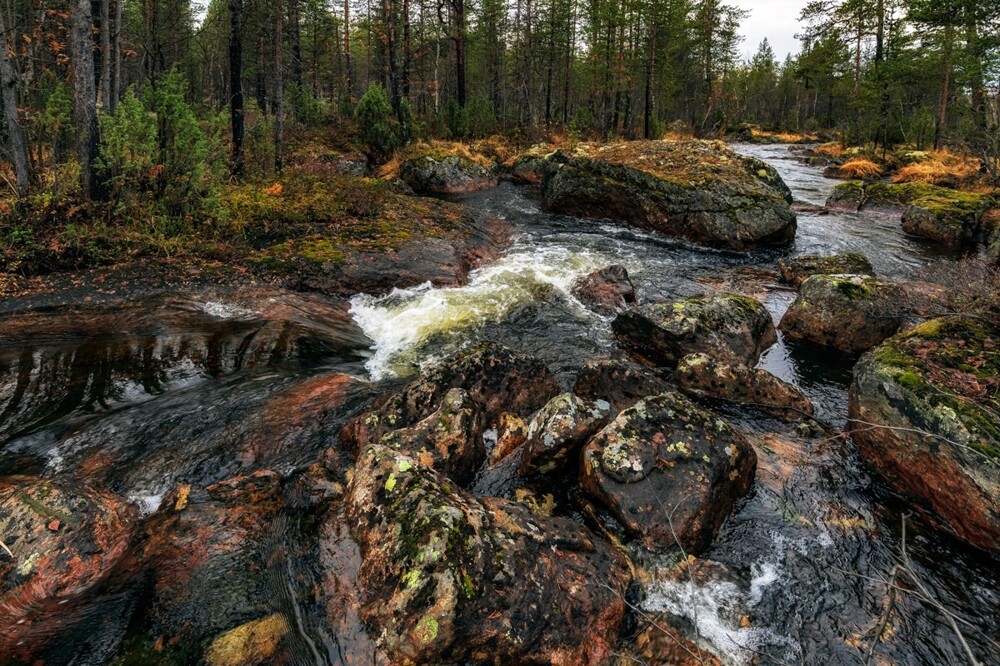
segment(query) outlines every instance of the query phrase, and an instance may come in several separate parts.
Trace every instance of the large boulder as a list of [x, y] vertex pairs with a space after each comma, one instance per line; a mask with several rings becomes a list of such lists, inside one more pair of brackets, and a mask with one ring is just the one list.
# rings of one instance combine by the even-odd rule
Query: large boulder
[[65, 482], [18, 476], [0, 478], [0, 541], [5, 545], [0, 554], [0, 651], [6, 663], [73, 662], [76, 648], [84, 649], [83, 636], [75, 634], [80, 620], [88, 615], [90, 598], [121, 562], [136, 531], [137, 514], [123, 499], [104, 491]]
[[858, 253], [826, 256], [810, 255], [779, 261], [778, 266], [782, 282], [798, 287], [810, 276], [818, 274], [846, 274], [875, 276], [873, 266], [865, 256]]
[[399, 167], [399, 177], [419, 194], [440, 194], [470, 192], [495, 187], [499, 181], [491, 170], [473, 160], [460, 155], [431, 152], [405, 160]]
[[578, 375], [573, 392], [581, 398], [592, 400], [602, 399], [610, 403], [615, 414], [630, 407], [643, 398], [667, 392], [672, 387], [664, 378], [648, 367], [620, 357], [610, 358], [595, 357], [587, 360]]
[[797, 298], [785, 313], [779, 325], [786, 338], [792, 340], [802, 340], [837, 349], [849, 355], [859, 354], [873, 347], [895, 333], [903, 321], [894, 300], [895, 289], [868, 276], [856, 275], [812, 275], [801, 284]]
[[564, 471], [570, 461], [589, 438], [604, 427], [611, 415], [611, 405], [605, 400], [586, 401], [570, 393], [564, 393], [554, 398], [534, 416], [529, 425], [524, 449], [518, 470], [521, 475], [547, 474], [559, 470]]
[[377, 443], [389, 431], [411, 426], [426, 418], [437, 408], [450, 388], [462, 388], [482, 412], [483, 424], [493, 424], [505, 413], [528, 418], [560, 392], [558, 382], [542, 361], [529, 357], [497, 344], [488, 342], [443, 360], [401, 389], [378, 400], [372, 409], [349, 421], [340, 432], [340, 442], [350, 448], [360, 448], [362, 444]]
[[958, 248], [972, 244], [979, 230], [983, 212], [983, 197], [979, 194], [949, 191], [947, 196], [927, 196], [917, 200], [904, 210], [902, 218], [902, 228], [907, 233], [934, 241], [949, 248]]
[[742, 251], [768, 244], [786, 242], [795, 237], [796, 221], [787, 188], [774, 169], [759, 160], [740, 156], [719, 142], [689, 141], [637, 141], [610, 145], [572, 156], [558, 152], [549, 158], [542, 183], [545, 209], [556, 213], [581, 217], [610, 219], [708, 246]]
[[799, 389], [764, 370], [752, 368], [743, 364], [727, 362], [723, 359], [702, 353], [685, 356], [678, 365], [675, 376], [678, 387], [685, 393], [698, 397], [708, 397], [765, 409], [781, 417], [791, 420], [798, 420], [812, 415], [814, 410], [811, 400]]
[[588, 308], [605, 315], [613, 315], [631, 305], [635, 305], [637, 301], [635, 290], [625, 267], [615, 264], [595, 271], [587, 275], [576, 279], [571, 286], [571, 294]]
[[582, 664], [608, 664], [625, 610], [624, 594], [631, 576], [624, 556], [571, 520], [539, 516], [520, 504], [496, 498], [476, 499], [415, 459], [384, 447], [369, 447], [361, 453], [346, 505], [346, 517], [362, 559], [357, 575], [361, 618], [377, 645], [396, 664], [466, 663]]
[[588, 495], [607, 508], [621, 525], [638, 537], [649, 550], [668, 551], [681, 546], [687, 553], [698, 553], [709, 545], [738, 500], [748, 492], [754, 479], [756, 456], [746, 438], [722, 419], [697, 407], [679, 393], [667, 393], [642, 400], [620, 414], [584, 447], [579, 484]]
[[681, 358], [692, 353], [702, 352], [730, 357], [749, 365], [755, 365], [762, 352], [776, 342], [777, 336], [770, 314], [758, 300], [738, 294], [724, 293], [710, 298], [696, 297], [674, 302], [650, 304], [631, 309], [619, 315], [612, 323], [613, 332], [621, 344], [636, 355], [654, 364], [674, 367]]
[[863, 356], [855, 368], [849, 403], [852, 435], [862, 454], [896, 491], [910, 500], [922, 516], [964, 541], [981, 548], [1000, 552], [1000, 397], [1000, 330], [977, 319], [962, 317], [933, 319], [889, 340]]

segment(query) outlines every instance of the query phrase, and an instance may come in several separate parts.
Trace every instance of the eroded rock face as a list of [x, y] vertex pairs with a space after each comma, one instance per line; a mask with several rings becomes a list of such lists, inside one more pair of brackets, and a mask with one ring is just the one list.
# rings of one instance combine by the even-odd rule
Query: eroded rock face
[[811, 400], [798, 388], [765, 371], [737, 363], [728, 363], [722, 359], [699, 353], [684, 357], [678, 365], [675, 378], [679, 388], [686, 393], [700, 397], [711, 397], [735, 403], [760, 407], [788, 420], [799, 420], [812, 415], [814, 409]]
[[672, 388], [670, 384], [652, 369], [624, 358], [593, 358], [588, 360], [580, 371], [573, 392], [582, 398], [593, 400], [602, 399], [610, 402], [615, 413], [630, 407], [643, 398], [666, 392]]
[[613, 315], [631, 305], [635, 305], [636, 301], [635, 290], [628, 275], [627, 271], [623, 266], [615, 264], [595, 271], [574, 281], [571, 292], [574, 297], [589, 308], [599, 313], [607, 315]]
[[738, 500], [748, 492], [754, 478], [756, 455], [744, 436], [722, 419], [700, 409], [678, 393], [667, 393], [642, 400], [620, 414], [584, 447], [579, 484], [587, 494], [609, 509], [619, 523], [635, 536], [650, 550], [669, 551], [680, 545], [689, 553], [698, 553], [709, 545]]
[[570, 393], [565, 393], [554, 398], [536, 414], [529, 425], [524, 450], [518, 470], [521, 475], [547, 474], [559, 470], [564, 470], [586, 441], [606, 424], [611, 415], [611, 405], [605, 400], [586, 401]]
[[747, 250], [766, 244], [786, 242], [795, 237], [796, 217], [789, 205], [788, 189], [774, 169], [759, 160], [741, 157], [719, 142], [687, 141], [636, 141], [605, 146], [580, 156], [570, 156], [558, 151], [548, 159], [542, 183], [545, 208], [553, 212], [580, 217], [611, 219], [705, 245], [736, 250]]
[[810, 276], [818, 274], [846, 274], [876, 276], [873, 267], [867, 258], [858, 253], [850, 253], [841, 255], [823, 256], [812, 255], [799, 257], [785, 261], [778, 261], [779, 272], [783, 282], [798, 287]]
[[539, 516], [520, 504], [493, 498], [480, 500], [456, 488], [453, 483], [414, 459], [384, 447], [369, 447], [361, 453], [346, 505], [347, 517], [362, 557], [358, 575], [361, 619], [393, 664], [417, 664], [491, 660], [499, 655], [511, 663], [566, 664], [607, 664], [625, 611], [623, 596], [630, 577], [624, 557], [573, 521]]
[[895, 289], [868, 276], [854, 275], [812, 275], [801, 284], [798, 296], [781, 320], [779, 327], [789, 340], [802, 340], [837, 349], [849, 355], [859, 354], [873, 347], [895, 333], [902, 323], [900, 314], [893, 309]]
[[378, 442], [389, 431], [410, 426], [425, 418], [438, 407], [447, 392], [453, 388], [462, 388], [481, 410], [484, 424], [492, 424], [505, 412], [527, 418], [560, 392], [558, 382], [542, 361], [523, 355], [495, 343], [483, 343], [470, 351], [445, 359], [399, 391], [377, 401], [371, 410], [350, 421], [340, 432], [340, 442], [350, 448], [356, 448], [366, 443]]
[[402, 162], [399, 171], [400, 178], [419, 194], [438, 194], [471, 192], [495, 187], [498, 181], [495, 175], [487, 168], [467, 158], [457, 155], [445, 155], [427, 154]]
[[956, 317], [932, 320], [888, 340], [862, 357], [854, 371], [849, 408], [852, 435], [863, 456], [877, 469], [894, 490], [910, 500], [921, 515], [958, 538], [980, 548], [1000, 552], [1000, 424], [995, 417], [1000, 409], [1000, 331], [978, 320]]
[[0, 556], [0, 654], [15, 663], [31, 663], [37, 658], [42, 658], [51, 645], [71, 636], [68, 631], [87, 611], [88, 595], [96, 591], [123, 558], [136, 531], [137, 513], [122, 499], [105, 491], [64, 482], [17, 476], [0, 478], [0, 539], [13, 556], [4, 551]]
[[613, 321], [612, 328], [619, 342], [633, 353], [654, 364], [674, 367], [681, 358], [689, 354], [701, 352], [726, 355], [748, 365], [755, 365], [762, 352], [776, 342], [777, 336], [769, 313], [760, 302], [752, 298], [736, 294], [721, 294], [711, 298], [696, 297], [670, 303], [659, 303], [641, 306], [622, 313]]
[[433, 468], [450, 477], [463, 486], [470, 482], [486, 458], [481, 411], [462, 388], [453, 388], [446, 393], [439, 408], [427, 417], [412, 426], [388, 432], [381, 440], [381, 444], [417, 458], [424, 466]]

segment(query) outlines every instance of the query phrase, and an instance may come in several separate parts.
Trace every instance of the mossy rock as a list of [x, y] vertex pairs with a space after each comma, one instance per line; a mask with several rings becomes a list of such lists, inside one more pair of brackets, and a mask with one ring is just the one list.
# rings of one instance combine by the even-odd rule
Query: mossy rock
[[869, 260], [863, 255], [859, 253], [849, 253], [828, 256], [810, 255], [798, 257], [788, 260], [779, 261], [778, 267], [782, 281], [797, 287], [801, 285], [804, 280], [813, 275], [822, 274], [846, 274], [875, 276], [874, 268]]
[[837, 349], [849, 355], [856, 355], [868, 350], [895, 333], [902, 323], [899, 314], [894, 311], [895, 288], [866, 275], [835, 275], [815, 274], [802, 281], [796, 299], [783, 316], [779, 326], [787, 339], [807, 342]]
[[890, 339], [861, 358], [854, 372], [849, 408], [854, 438], [864, 456], [897, 492], [910, 500], [923, 518], [976, 547], [1000, 551], [1000, 424], [996, 416], [1000, 409], [1000, 330], [980, 320], [967, 317], [949, 317], [931, 320]]
[[470, 192], [496, 187], [498, 180], [491, 170], [464, 156], [444, 153], [440, 151], [431, 151], [421, 155], [407, 159], [399, 167], [399, 177], [419, 194], [440, 194]]
[[705, 245], [743, 251], [770, 244], [787, 242], [795, 236], [796, 218], [789, 205], [790, 193], [775, 169], [759, 160], [739, 156], [720, 142], [692, 141], [637, 141], [583, 149], [573, 157], [558, 151], [548, 159], [542, 183], [544, 206], [552, 212], [581, 217], [610, 219]]

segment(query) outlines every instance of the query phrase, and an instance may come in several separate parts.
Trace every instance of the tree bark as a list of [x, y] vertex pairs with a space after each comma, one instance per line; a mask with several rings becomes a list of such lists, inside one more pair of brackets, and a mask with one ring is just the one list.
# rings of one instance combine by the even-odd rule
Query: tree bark
[[350, 0], [344, 0], [344, 27], [343, 25], [344, 37], [343, 43], [344, 51], [345, 85], [346, 98], [349, 103], [353, 101], [352, 85], [351, 64], [350, 27]]
[[89, 200], [100, 198], [102, 188], [94, 172], [94, 163], [98, 150], [98, 128], [96, 102], [92, 9], [90, 0], [73, 0], [70, 7], [71, 13], [70, 47], [72, 62], [73, 102], [73, 116], [77, 133], [76, 148], [81, 171], [81, 186], [84, 196]]
[[111, 84], [112, 64], [111, 41], [110, 10], [110, 0], [100, 0], [100, 42], [101, 66], [99, 92], [100, 107], [106, 112], [110, 113], [111, 105]]
[[25, 134], [18, 121], [17, 77], [9, 55], [7, 36], [2, 10], [0, 10], [0, 80], [0, 102], [3, 108], [5, 128], [7, 139], [6, 153], [15, 173], [15, 188], [18, 196], [23, 197], [27, 195], [31, 184], [32, 176], [29, 164], [29, 148]]
[[284, 98], [283, 55], [284, 38], [283, 9], [280, 0], [277, 0], [273, 9], [274, 13], [274, 86], [272, 104], [272, 110], [274, 117], [274, 169], [276, 173], [280, 174], [283, 168], [283, 106]]
[[934, 150], [940, 150], [947, 118], [947, 108], [950, 91], [954, 37], [954, 26], [950, 23], [945, 25], [942, 85], [940, 90], [934, 136]]
[[231, 173], [234, 178], [238, 178], [244, 173], [244, 156], [243, 152], [245, 121], [244, 114], [244, 101], [242, 85], [242, 19], [243, 7], [242, 0], [229, 0], [230, 28], [229, 61], [230, 84], [231, 88], [230, 103], [232, 139], [232, 150]]
[[110, 112], [114, 113], [121, 95], [122, 46], [121, 45], [123, 10], [124, 0], [114, 0], [115, 6], [115, 13], [113, 38], [112, 42], [113, 58], [113, 66], [111, 87]]

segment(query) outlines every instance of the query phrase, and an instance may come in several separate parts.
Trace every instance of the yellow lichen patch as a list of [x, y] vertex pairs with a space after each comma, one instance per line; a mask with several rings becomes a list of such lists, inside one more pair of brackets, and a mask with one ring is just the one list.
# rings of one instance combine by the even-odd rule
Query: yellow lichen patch
[[289, 631], [289, 625], [282, 614], [277, 613], [252, 621], [230, 630], [217, 637], [209, 647], [205, 655], [205, 662], [210, 666], [254, 666], [271, 663], [271, 658], [276, 652], [282, 640]]
[[178, 488], [177, 499], [175, 503], [174, 510], [179, 511], [183, 510], [187, 505], [191, 488], [190, 484], [180, 484]]

